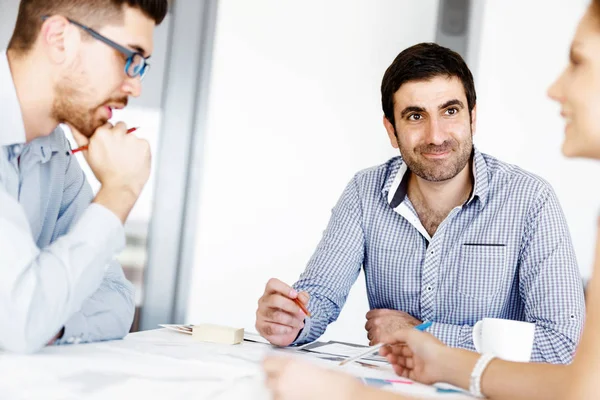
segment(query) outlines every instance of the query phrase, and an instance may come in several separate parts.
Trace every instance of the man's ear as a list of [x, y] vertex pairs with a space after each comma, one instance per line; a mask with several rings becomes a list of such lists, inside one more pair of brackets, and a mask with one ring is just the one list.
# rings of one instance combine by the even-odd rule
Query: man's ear
[[57, 15], [48, 18], [43, 23], [40, 35], [41, 44], [52, 61], [57, 64], [62, 64], [71, 60], [74, 56], [81, 40], [81, 35], [75, 28], [66, 18]]
[[399, 147], [395, 129], [392, 123], [388, 120], [386, 116], [384, 116], [383, 119], [384, 126], [388, 134], [389, 139], [392, 146], [394, 148], [398, 149]]

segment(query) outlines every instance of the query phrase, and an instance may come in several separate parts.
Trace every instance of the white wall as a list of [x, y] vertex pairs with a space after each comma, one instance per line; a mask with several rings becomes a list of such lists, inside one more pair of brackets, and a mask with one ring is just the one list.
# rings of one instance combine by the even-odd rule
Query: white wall
[[509, 162], [517, 164], [547, 179], [555, 188], [568, 221], [583, 277], [589, 277], [591, 270], [596, 221], [600, 189], [597, 183], [600, 175], [600, 163], [593, 161], [571, 160], [564, 158], [560, 152], [564, 131], [564, 123], [559, 114], [560, 107], [546, 96], [547, 88], [567, 64], [569, 47], [577, 22], [589, 4], [589, 0], [547, 0], [543, 2], [535, 0], [487, 0], [479, 56], [477, 87], [478, 93], [478, 131], [475, 142], [481, 149]]
[[[195, 269], [189, 302], [188, 320], [195, 323], [203, 321], [253, 328], [257, 301], [269, 277], [277, 277], [292, 284], [298, 277], [315, 248], [328, 221], [331, 209], [347, 183], [358, 170], [381, 163], [396, 154], [390, 146], [382, 124], [379, 88], [384, 71], [400, 50], [415, 43], [434, 40], [437, 0], [409, 1], [330, 0], [326, 1], [282, 2], [278, 0], [222, 0], [219, 7], [212, 80], [199, 212]], [[325, 336], [365, 343], [364, 316], [368, 309], [362, 275], [354, 287], [339, 321], [330, 327]]]

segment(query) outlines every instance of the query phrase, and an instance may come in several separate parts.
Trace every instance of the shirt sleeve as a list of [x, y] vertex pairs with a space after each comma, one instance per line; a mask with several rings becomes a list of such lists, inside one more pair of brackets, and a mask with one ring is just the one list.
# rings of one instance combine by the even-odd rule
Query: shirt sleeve
[[306, 291], [311, 295], [308, 308], [313, 316], [305, 318], [305, 326], [302, 330], [293, 344], [300, 344], [316, 340], [322, 335], [329, 324], [337, 319], [352, 286], [358, 277], [364, 258], [364, 234], [362, 224], [362, 211], [355, 177], [348, 185], [333, 210], [329, 223], [315, 252], [310, 260], [306, 269], [294, 286], [297, 291]]
[[133, 287], [130, 282], [125, 279], [121, 266], [114, 260], [110, 265], [98, 290], [90, 297], [85, 300], [80, 310], [70, 317], [64, 326], [65, 330], [62, 338], [55, 344], [75, 344], [83, 342], [88, 342], [117, 339], [123, 338], [129, 331], [133, 321], [135, 308]]
[[566, 221], [556, 196], [552, 189], [548, 186], [540, 194], [529, 212], [521, 253], [519, 291], [525, 305], [526, 320], [536, 324], [534, 343], [531, 362], [571, 363], [583, 327], [585, 312], [583, 286]]
[[[122, 268], [114, 259], [108, 262], [106, 271], [100, 284], [96, 291], [84, 301], [80, 308], [65, 322], [63, 336], [54, 344], [68, 344], [84, 342], [119, 339], [127, 335], [131, 326], [135, 312], [134, 291], [133, 285], [125, 278]], [[53, 236], [53, 241], [69, 232], [89, 206], [93, 198], [93, 194], [89, 184], [75, 157], [71, 157], [66, 173], [67, 180], [63, 195], [63, 200]], [[115, 226], [121, 226], [120, 221], [107, 209], [106, 218], [112, 221]], [[124, 236], [121, 228], [120, 239]], [[95, 228], [90, 226], [90, 230]]]
[[458, 347], [470, 350], [475, 351], [472, 335], [473, 327], [469, 325], [459, 325], [435, 322], [426, 330], [448, 346], [454, 347]]
[[28, 353], [37, 351], [52, 339], [70, 317], [80, 310], [84, 302], [96, 291], [103, 281], [107, 267], [116, 254], [124, 247], [124, 236], [122, 224], [114, 214], [100, 205], [92, 204], [84, 212], [69, 232], [45, 248], [38, 248], [33, 239], [25, 213], [21, 206], [0, 186], [0, 202], [2, 206], [0, 214], [0, 305], [0, 348], [11, 351]]
[[39, 243], [50, 243], [38, 246], [32, 234], [27, 216], [22, 206], [0, 184], [0, 305], [0, 348], [11, 351], [30, 353], [43, 348], [64, 326], [65, 334], [59, 343], [67, 343], [72, 338], [80, 340], [100, 340], [126, 335], [133, 315], [133, 290], [114, 261], [115, 256], [125, 247], [124, 230], [120, 220], [111, 211], [100, 205], [91, 203], [93, 194], [75, 157], [71, 157], [62, 172], [65, 176], [59, 213], [56, 219], [51, 237]]

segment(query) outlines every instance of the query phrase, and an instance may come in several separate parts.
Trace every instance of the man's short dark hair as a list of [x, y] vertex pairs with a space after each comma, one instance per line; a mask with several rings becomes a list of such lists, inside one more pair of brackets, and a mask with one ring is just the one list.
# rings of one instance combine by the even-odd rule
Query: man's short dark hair
[[157, 26], [164, 20], [168, 10], [168, 0], [21, 0], [15, 28], [8, 48], [22, 54], [28, 52], [33, 46], [41, 29], [43, 16], [61, 15], [96, 29], [100, 28], [110, 23], [120, 23], [123, 19], [123, 4], [141, 10], [143, 14], [152, 19]]
[[476, 103], [476, 93], [472, 74], [462, 57], [458, 53], [434, 43], [421, 43], [406, 49], [399, 54], [385, 72], [381, 86], [382, 106], [385, 117], [395, 126], [394, 109], [394, 95], [405, 82], [428, 80], [438, 76], [456, 77], [460, 79], [464, 88], [468, 105], [469, 113], [471, 113]]

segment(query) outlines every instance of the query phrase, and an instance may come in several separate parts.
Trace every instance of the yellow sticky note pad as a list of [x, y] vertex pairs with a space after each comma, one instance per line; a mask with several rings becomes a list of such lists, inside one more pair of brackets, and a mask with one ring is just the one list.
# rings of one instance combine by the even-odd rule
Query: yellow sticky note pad
[[198, 325], [193, 325], [192, 330], [192, 336], [195, 340], [207, 342], [226, 344], [238, 344], [243, 341], [244, 333], [244, 328], [235, 328], [210, 324], [200, 324]]

